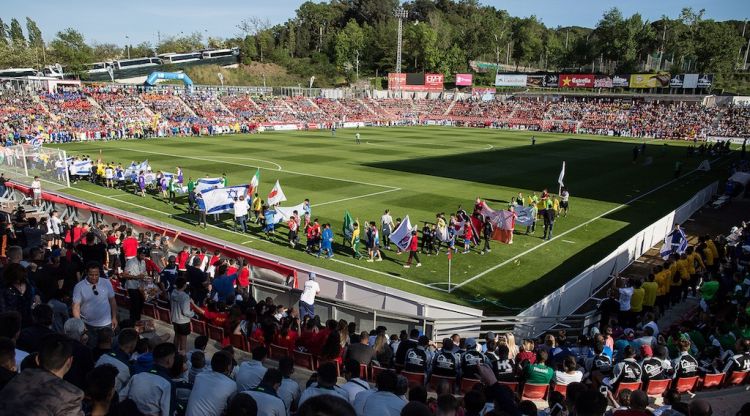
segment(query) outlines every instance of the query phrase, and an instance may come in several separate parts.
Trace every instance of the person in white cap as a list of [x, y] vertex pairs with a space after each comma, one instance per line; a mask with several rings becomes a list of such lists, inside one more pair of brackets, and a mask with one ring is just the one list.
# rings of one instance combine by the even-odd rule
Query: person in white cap
[[314, 303], [316, 295], [320, 292], [320, 285], [315, 281], [316, 275], [314, 272], [310, 272], [308, 280], [304, 284], [304, 288], [299, 303], [299, 311], [300, 319], [304, 320], [305, 316], [314, 317]]

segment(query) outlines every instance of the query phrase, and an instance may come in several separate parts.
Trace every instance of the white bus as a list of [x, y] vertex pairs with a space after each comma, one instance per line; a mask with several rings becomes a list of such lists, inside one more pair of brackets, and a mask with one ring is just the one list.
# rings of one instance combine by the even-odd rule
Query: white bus
[[36, 69], [30, 68], [9, 68], [0, 70], [0, 78], [17, 78], [33, 76], [38, 76], [41, 74]]
[[202, 52], [191, 52], [189, 53], [168, 53], [160, 54], [159, 56], [164, 64], [175, 64], [196, 61], [202, 59]]
[[157, 57], [142, 57], [144, 58], [139, 58], [120, 60], [114, 61], [113, 63], [116, 69], [121, 70], [158, 66], [162, 64], [161, 60]]
[[229, 49], [217, 49], [207, 50], [203, 51], [202, 55], [202, 59], [206, 60], [209, 59], [217, 59], [231, 57], [235, 57], [239, 56], [239, 48], [235, 47]]

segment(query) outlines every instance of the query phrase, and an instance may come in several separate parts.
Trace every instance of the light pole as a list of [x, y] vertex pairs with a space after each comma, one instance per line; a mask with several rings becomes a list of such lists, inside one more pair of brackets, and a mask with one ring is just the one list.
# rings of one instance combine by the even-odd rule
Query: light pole
[[357, 83], [359, 80], [359, 50], [356, 50], [356, 77]]
[[408, 18], [408, 13], [403, 7], [399, 7], [395, 12], [395, 16], [398, 20], [397, 50], [396, 73], [401, 73], [402, 51], [402, 39], [403, 23], [403, 19]]
[[131, 58], [130, 55], [129, 36], [128, 35], [125, 36], [126, 40], [126, 44], [127, 58], [129, 59]]

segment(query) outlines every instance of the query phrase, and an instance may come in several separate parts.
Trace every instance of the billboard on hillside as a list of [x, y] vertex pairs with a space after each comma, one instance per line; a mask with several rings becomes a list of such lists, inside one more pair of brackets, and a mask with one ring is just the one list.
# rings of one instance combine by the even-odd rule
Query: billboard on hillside
[[444, 86], [444, 76], [441, 74], [428, 74], [430, 73], [424, 75], [424, 86], [426, 90], [433, 91], [442, 91]]
[[495, 86], [514, 86], [525, 87], [527, 80], [527, 74], [497, 74], [495, 81]]
[[[414, 91], [430, 91], [432, 92], [443, 91], [443, 84], [444, 78], [442, 74], [422, 74], [388, 73], [388, 89], [391, 90]], [[418, 84], [410, 84], [410, 82], [421, 82]]]
[[714, 75], [712, 74], [700, 74], [697, 83], [697, 88], [702, 88], [706, 89], [712, 87]]
[[663, 72], [655, 74], [631, 74], [630, 83], [630, 88], [664, 88], [669, 87], [671, 77], [669, 73]]
[[630, 74], [617, 74], [612, 77], [612, 87], [615, 88], [625, 88], [629, 87], [630, 83]]
[[425, 75], [422, 73], [407, 73], [406, 76], [406, 85], [424, 85], [425, 83]]
[[674, 74], [670, 80], [670, 88], [679, 88], [688, 89], [697, 88], [699, 74]]
[[456, 74], [456, 80], [455, 85], [458, 86], [469, 86], [473, 85], [473, 75], [471, 74]]
[[544, 76], [544, 82], [543, 86], [546, 87], [558, 87], [559, 85], [559, 74], [548, 74]]
[[527, 76], [527, 81], [526, 85], [529, 87], [542, 87], [544, 86], [544, 82], [545, 76], [543, 75], [531, 75]]
[[612, 77], [605, 75], [596, 75], [594, 81], [594, 88], [612, 88], [613, 86], [613, 81]]
[[593, 74], [560, 74], [560, 78], [559, 85], [562, 88], [592, 88], [594, 85], [594, 79], [595, 79]]

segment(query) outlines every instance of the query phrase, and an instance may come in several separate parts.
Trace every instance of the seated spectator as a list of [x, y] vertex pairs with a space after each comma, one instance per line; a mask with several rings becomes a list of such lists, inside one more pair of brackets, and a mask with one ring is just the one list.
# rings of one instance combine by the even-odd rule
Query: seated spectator
[[[375, 355], [374, 359], [377, 361], [377, 365], [382, 367], [391, 368], [393, 364], [394, 350], [394, 344], [389, 344], [388, 339], [384, 334], [380, 334], [376, 337], [374, 347], [373, 347]], [[397, 350], [400, 341], [395, 341], [395, 347]], [[391, 336], [391, 338], [395, 337], [395, 334]]]
[[[418, 373], [425, 373], [427, 377], [431, 373], [433, 357], [433, 353], [429, 349], [429, 338], [425, 336], [419, 336], [417, 345], [405, 352], [404, 359], [404, 370], [406, 371]], [[403, 340], [400, 345], [403, 345]]]
[[97, 367], [106, 364], [113, 366], [118, 370], [117, 376], [115, 382], [115, 389], [118, 393], [130, 378], [131, 373], [130, 366], [130, 358], [135, 350], [139, 337], [137, 331], [131, 328], [127, 328], [122, 330], [118, 336], [118, 346], [108, 353], [102, 354], [95, 364]]
[[232, 357], [226, 352], [220, 351], [213, 355], [211, 362], [211, 371], [203, 372], [196, 377], [186, 408], [186, 416], [213, 415], [218, 415], [222, 414], [227, 405], [229, 398], [236, 393], [237, 389], [236, 383], [230, 378], [233, 368]]
[[689, 353], [691, 343], [686, 336], [680, 339], [679, 344], [679, 356], [673, 360], [672, 365], [674, 369], [673, 378], [676, 380], [680, 378], [684, 378], [696, 376], [698, 375], [698, 369], [699, 365], [697, 360]]
[[660, 359], [653, 356], [652, 349], [650, 345], [643, 345], [640, 347], [642, 360], [640, 364], [642, 371], [642, 380], [646, 383], [651, 380], [662, 380], [667, 378], [669, 369], [664, 366], [664, 362]]
[[483, 353], [477, 350], [476, 342], [474, 338], [468, 338], [465, 343], [466, 347], [466, 351], [461, 356], [460, 364], [461, 368], [461, 374], [463, 378], [473, 379], [477, 379], [477, 368], [479, 364], [485, 363], [489, 364], [489, 361]]
[[317, 372], [317, 382], [313, 382], [309, 387], [304, 390], [299, 400], [299, 406], [301, 407], [306, 400], [321, 395], [330, 395], [341, 398], [348, 402], [348, 396], [347, 392], [337, 385], [337, 373], [336, 364], [331, 362], [321, 364]]
[[176, 387], [169, 374], [169, 370], [173, 365], [177, 351], [175, 345], [170, 343], [162, 343], [155, 347], [153, 353], [154, 365], [150, 371], [139, 373], [132, 377], [120, 393], [120, 398], [124, 400], [129, 399], [133, 401], [141, 413], [150, 414], [172, 415], [175, 411], [176, 401]]
[[536, 358], [534, 363], [527, 362], [524, 368], [525, 383], [538, 384], [549, 384], [554, 376], [554, 370], [546, 365], [548, 357], [546, 351], [541, 350], [536, 353]]
[[358, 393], [371, 389], [367, 381], [360, 378], [360, 364], [357, 360], [351, 359], [345, 360], [344, 374], [344, 378], [348, 381], [340, 387], [347, 392], [349, 402], [353, 403]]
[[253, 389], [258, 386], [267, 370], [263, 365], [263, 361], [267, 357], [268, 353], [267, 348], [261, 345], [252, 349], [252, 359], [241, 363], [237, 371], [236, 379], [237, 385], [237, 391], [245, 391]]
[[566, 356], [562, 364], [563, 371], [555, 371], [555, 375], [554, 379], [556, 385], [567, 385], [573, 382], [581, 382], [583, 377], [583, 373], [577, 369], [577, 364], [575, 359], [571, 356]]
[[580, 394], [576, 401], [575, 400], [574, 411], [576, 416], [603, 416], [607, 408], [607, 399], [600, 392], [593, 390], [586, 390]]
[[85, 395], [82, 404], [84, 414], [89, 415], [108, 415], [113, 409], [113, 398], [115, 405], [115, 409], [118, 398], [115, 388], [115, 381], [117, 377], [118, 370], [113, 365], [105, 364], [95, 368], [88, 373], [86, 377], [86, 384]]
[[486, 401], [484, 394], [479, 390], [475, 389], [469, 391], [465, 394], [463, 399], [465, 414], [465, 416], [480, 416], [481, 413], [485, 406]]
[[15, 345], [11, 339], [4, 337], [0, 337], [0, 390], [14, 377], [18, 374], [15, 358]]
[[316, 416], [320, 415], [335, 416], [355, 416], [356, 414], [351, 405], [343, 399], [338, 397], [324, 397], [318, 396], [305, 401], [305, 404], [300, 406], [297, 416]]
[[194, 383], [195, 379], [197, 375], [203, 372], [210, 370], [207, 366], [206, 359], [205, 355], [203, 351], [195, 351], [190, 357], [188, 375], [188, 383]]
[[236, 394], [228, 404], [226, 412], [224, 416], [258, 416], [258, 407], [256, 402], [250, 395], [244, 394]]
[[369, 395], [362, 404], [362, 414], [358, 414], [358, 416], [370, 415], [399, 416], [403, 407], [407, 403], [396, 394], [398, 387], [398, 378], [395, 372], [391, 371], [384, 371], [379, 373], [376, 379], [376, 383], [377, 391]]
[[454, 352], [454, 342], [449, 338], [445, 338], [443, 341], [442, 348], [436, 352], [431, 364], [432, 375], [436, 375], [446, 377], [457, 377], [460, 370], [460, 356]]
[[83, 391], [77, 387], [67, 382], [63, 378], [70, 368], [73, 360], [73, 350], [72, 343], [67, 337], [57, 334], [52, 334], [45, 337], [41, 342], [38, 355], [39, 368], [26, 369], [9, 381], [0, 392], [0, 414], [17, 414], [22, 409], [27, 409], [36, 413], [55, 415], [77, 415], [81, 414]]
[[97, 340], [97, 344], [92, 350], [92, 357], [95, 362], [102, 356], [100, 355], [106, 354], [112, 351], [114, 332], [111, 327], [106, 327], [98, 329]]
[[282, 381], [277, 393], [284, 403], [288, 413], [295, 409], [302, 393], [302, 390], [298, 383], [293, 379], [291, 377], [294, 372], [294, 362], [292, 358], [288, 357], [282, 357], [279, 361], [279, 370], [282, 374]]
[[631, 394], [629, 404], [627, 410], [618, 410], [613, 413], [613, 416], [651, 416], [651, 412], [647, 408], [649, 404], [648, 397], [644, 391], [640, 390], [634, 390]]
[[641, 367], [635, 358], [635, 352], [632, 347], [628, 345], [625, 348], [623, 352], [624, 359], [616, 364], [613, 370], [613, 378], [609, 380], [605, 379], [604, 383], [615, 388], [620, 383], [633, 383], [641, 381], [642, 371]]
[[65, 376], [65, 380], [73, 384], [82, 389], [85, 387], [85, 380], [86, 374], [94, 368], [94, 362], [91, 349], [86, 345], [88, 338], [87, 330], [83, 320], [79, 318], [70, 318], [65, 323], [64, 327], [65, 335], [69, 337], [72, 341], [73, 353], [73, 364]]
[[435, 416], [456, 416], [459, 409], [458, 401], [451, 393], [446, 395], [442, 395], [437, 398], [437, 406]]
[[348, 347], [345, 354], [345, 358], [357, 361], [368, 366], [375, 356], [375, 350], [369, 346], [368, 339], [369, 341], [369, 334], [364, 330], [359, 336], [355, 335], [350, 336], [351, 343]]
[[54, 333], [51, 328], [53, 315], [52, 308], [46, 304], [40, 304], [31, 311], [32, 319], [32, 325], [22, 329], [17, 341], [18, 348], [30, 353], [37, 352], [42, 338], [50, 334]]

